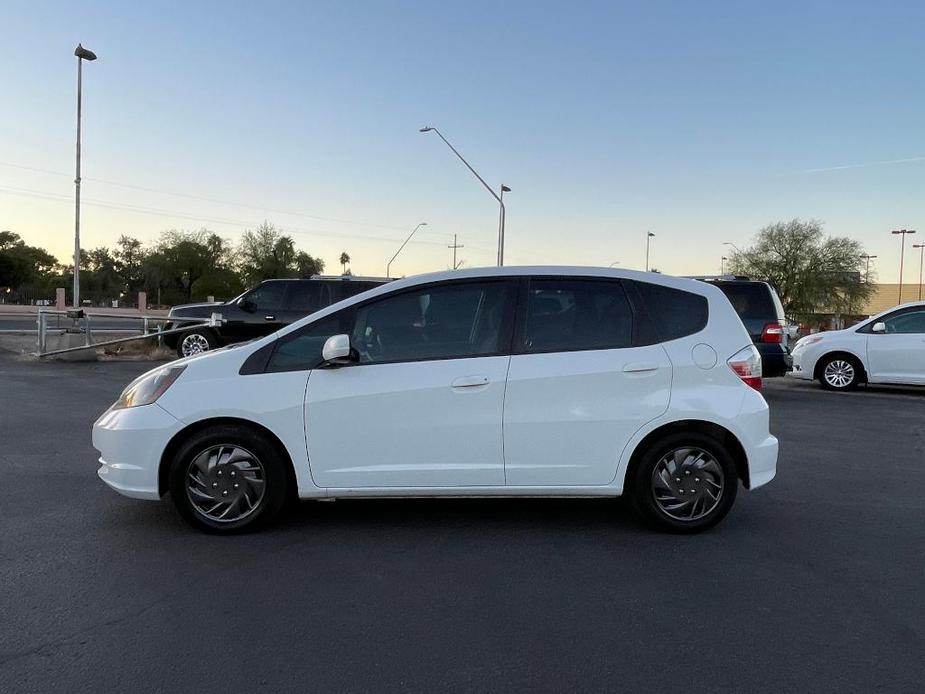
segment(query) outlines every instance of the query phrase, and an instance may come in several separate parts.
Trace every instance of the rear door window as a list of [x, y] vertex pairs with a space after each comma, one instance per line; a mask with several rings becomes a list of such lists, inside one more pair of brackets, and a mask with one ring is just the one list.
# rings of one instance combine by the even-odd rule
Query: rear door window
[[640, 294], [647, 313], [654, 323], [659, 338], [663, 341], [673, 340], [696, 333], [705, 328], [708, 320], [708, 302], [704, 296], [662, 285], [646, 282], [634, 281], [634, 285]]
[[311, 313], [330, 304], [329, 293], [329, 287], [321, 282], [306, 280], [304, 281], [292, 282], [287, 296], [286, 305], [287, 310], [296, 312]]
[[526, 352], [546, 352], [613, 349], [631, 346], [633, 341], [633, 313], [622, 284], [618, 281], [567, 279], [534, 279], [529, 285], [524, 328], [523, 347]]

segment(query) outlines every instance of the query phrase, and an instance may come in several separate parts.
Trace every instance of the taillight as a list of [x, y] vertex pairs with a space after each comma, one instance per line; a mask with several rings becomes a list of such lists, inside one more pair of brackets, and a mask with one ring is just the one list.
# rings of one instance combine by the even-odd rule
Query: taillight
[[749, 345], [738, 352], [727, 360], [727, 364], [747, 385], [759, 391], [762, 389], [762, 366], [760, 353], [753, 345]]
[[775, 322], [776, 323], [769, 323], [764, 326], [761, 336], [761, 342], [766, 343], [782, 343], [784, 329], [780, 324]]
[[779, 323], [768, 323], [761, 332], [761, 342], [773, 342], [779, 344], [784, 341], [784, 327]]

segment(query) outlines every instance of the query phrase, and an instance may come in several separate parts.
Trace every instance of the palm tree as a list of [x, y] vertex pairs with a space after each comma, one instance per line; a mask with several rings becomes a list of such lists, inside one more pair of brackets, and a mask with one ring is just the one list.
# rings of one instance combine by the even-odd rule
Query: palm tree
[[346, 274], [346, 267], [349, 262], [350, 264], [350, 256], [346, 252], [342, 252], [339, 261], [342, 265], [343, 269], [343, 274]]

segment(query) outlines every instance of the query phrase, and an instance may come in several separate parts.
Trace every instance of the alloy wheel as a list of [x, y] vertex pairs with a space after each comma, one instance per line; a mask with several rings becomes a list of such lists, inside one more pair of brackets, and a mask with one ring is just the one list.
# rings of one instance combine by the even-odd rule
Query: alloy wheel
[[184, 356], [190, 356], [210, 350], [210, 346], [208, 340], [204, 335], [197, 333], [193, 333], [184, 337], [181, 344], [181, 349]]
[[264, 497], [266, 488], [266, 471], [257, 457], [242, 447], [231, 444], [210, 446], [194, 457], [190, 463], [187, 471], [186, 486], [187, 495], [195, 511], [208, 520], [221, 523], [229, 523], [246, 518], [257, 509]]
[[710, 514], [719, 504], [724, 492], [725, 478], [722, 467], [715, 457], [705, 450], [695, 447], [681, 447], [673, 450], [662, 457], [653, 469], [651, 480], [651, 490], [657, 506], [666, 515], [675, 520], [686, 522], [696, 521]]
[[844, 388], [851, 384], [855, 377], [855, 370], [853, 365], [845, 359], [834, 359], [827, 363], [823, 372], [823, 376], [827, 384], [834, 388]]

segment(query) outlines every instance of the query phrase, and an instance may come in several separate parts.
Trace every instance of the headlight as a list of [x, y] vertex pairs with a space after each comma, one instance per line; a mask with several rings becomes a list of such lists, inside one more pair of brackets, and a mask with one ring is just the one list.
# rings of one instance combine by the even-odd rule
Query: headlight
[[822, 340], [824, 338], [820, 335], [813, 335], [811, 336], [807, 336], [800, 339], [795, 346], [795, 348], [804, 348], [808, 346], [816, 343]]
[[113, 406], [113, 409], [122, 409], [152, 404], [175, 382], [185, 369], [185, 365], [168, 366], [148, 374], [133, 382], [124, 390], [117, 401]]

